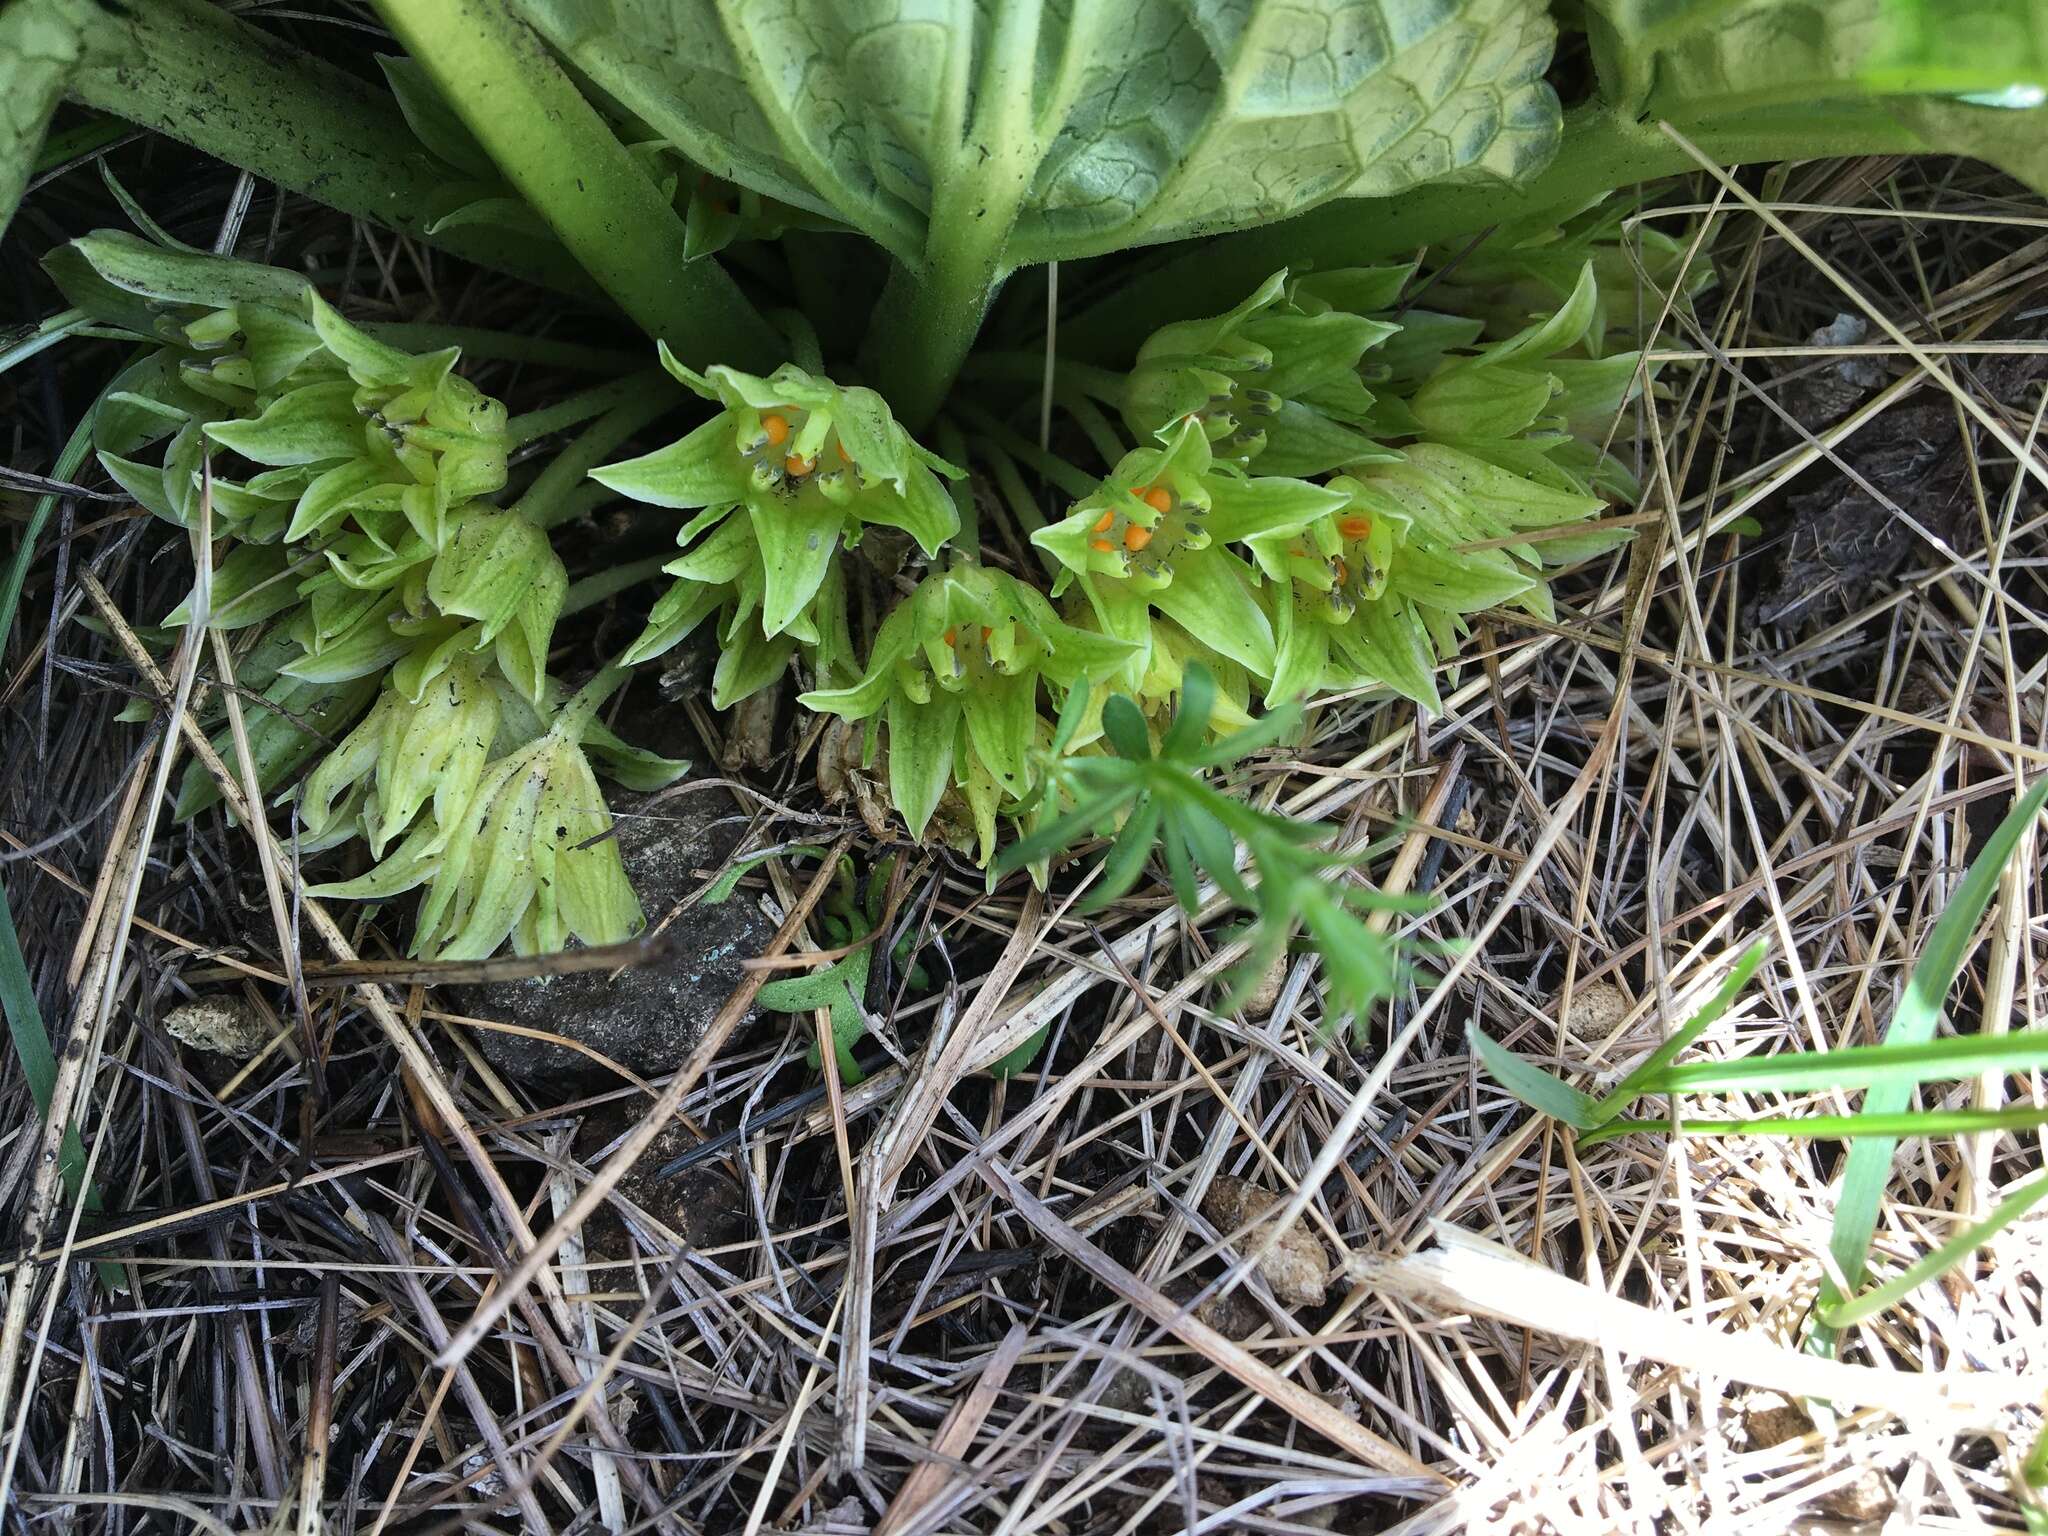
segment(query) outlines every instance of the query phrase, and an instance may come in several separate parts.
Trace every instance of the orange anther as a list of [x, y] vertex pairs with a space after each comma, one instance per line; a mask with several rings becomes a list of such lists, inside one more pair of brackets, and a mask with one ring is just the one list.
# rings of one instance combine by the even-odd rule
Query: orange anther
[[836, 453], [842, 463], [851, 464], [852, 460], [845, 447], [843, 442], [835, 442]]
[[1335, 579], [1339, 585], [1343, 584], [1348, 581], [1349, 571], [1345, 561], [1338, 559], [1333, 562]]
[[1142, 493], [1142, 500], [1154, 510], [1163, 514], [1170, 510], [1173, 504], [1173, 493], [1165, 486], [1153, 486]]
[[1115, 519], [1115, 514], [1113, 510], [1105, 510], [1093, 526], [1092, 531], [1099, 534], [1107, 531], [1112, 525]]
[[797, 455], [790, 455], [784, 459], [784, 468], [791, 477], [800, 478], [809, 474], [815, 466], [815, 459], [806, 459]]
[[1153, 537], [1153, 531], [1133, 522], [1125, 528], [1123, 542], [1126, 549], [1133, 552], [1141, 550], [1149, 544]]
[[779, 414], [771, 413], [761, 417], [761, 428], [771, 446], [779, 447], [789, 437], [790, 427], [786, 418]]
[[992, 637], [993, 631], [991, 627], [983, 626], [981, 636], [982, 642], [986, 645]]
[[1096, 538], [1090, 540], [1090, 547], [1097, 551], [1106, 553], [1112, 550], [1113, 546], [1110, 540], [1102, 538]]
[[1370, 535], [1372, 525], [1369, 518], [1361, 516], [1353, 516], [1340, 519], [1337, 524], [1338, 530], [1344, 538], [1352, 540], [1364, 539]]
[[950, 647], [957, 644], [957, 630], [952, 627], [948, 627], [943, 634], [944, 643]]

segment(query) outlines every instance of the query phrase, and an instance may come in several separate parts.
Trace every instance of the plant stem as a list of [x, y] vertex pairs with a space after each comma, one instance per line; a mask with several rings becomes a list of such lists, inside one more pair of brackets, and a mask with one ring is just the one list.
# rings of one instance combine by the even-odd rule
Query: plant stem
[[1029, 543], [1030, 535], [1046, 524], [1046, 517], [1037, 504], [1012, 458], [993, 442], [983, 441], [980, 445], [982, 458], [988, 466], [1002, 500], [1016, 526], [1015, 531], [1021, 544], [1035, 555], [1049, 576], [1057, 577], [1061, 568], [1058, 558], [1041, 547]]
[[[1547, 169], [1518, 187], [1494, 185], [1428, 185], [1394, 199], [1339, 200], [1287, 221], [1202, 244], [1062, 322], [1061, 349], [1103, 361], [1128, 358], [1151, 331], [1172, 320], [1225, 310], [1280, 267], [1329, 268], [1366, 264], [1507, 223], [1559, 221], [1614, 189], [1695, 169], [1697, 162], [1653, 124], [1638, 122], [1602, 104], [1588, 104], [1568, 114], [1558, 153]], [[1925, 147], [1885, 104], [1832, 101], [1803, 113], [1755, 113], [1736, 120], [1692, 120], [1678, 124], [1709, 157], [1722, 164], [1919, 150]]]
[[1040, 447], [987, 411], [969, 401], [961, 400], [954, 403], [953, 409], [960, 419], [1012, 457], [1030, 465], [1064, 493], [1076, 499], [1087, 496], [1096, 488], [1099, 478], [1087, 474], [1063, 458]]
[[649, 369], [573, 394], [554, 404], [510, 419], [507, 428], [509, 439], [516, 448], [589, 420], [628, 402], [645, 399], [648, 394], [673, 400], [675, 391], [667, 386], [667, 375], [659, 369]]
[[162, 133], [288, 189], [502, 272], [569, 292], [589, 292], [588, 280], [559, 248], [500, 229], [456, 227], [434, 236], [427, 228], [443, 210], [452, 173], [416, 141], [391, 100], [359, 80], [202, 0], [127, 0], [119, 7], [95, 6], [85, 56], [68, 87], [75, 101]]
[[543, 528], [554, 528], [580, 511], [570, 495], [584, 483], [586, 475], [632, 435], [677, 405], [680, 392], [672, 387], [654, 387], [644, 375], [641, 390], [618, 403], [558, 452], [514, 505], [513, 512], [525, 515]]
[[[959, 523], [958, 531], [950, 542], [955, 549], [971, 560], [978, 560], [980, 555], [979, 509], [971, 474], [962, 480], [947, 482], [948, 492], [955, 505]], [[952, 463], [964, 469], [968, 467], [967, 447], [963, 434], [951, 420], [939, 422], [936, 431], [939, 452]]]
[[556, 717], [552, 730], [579, 741], [582, 733], [606, 700], [631, 678], [631, 668], [615, 661], [605, 666], [568, 700]]
[[[1042, 351], [1002, 351], [978, 351], [962, 368], [962, 377], [1043, 385], [1045, 371], [1045, 357]], [[1070, 385], [1107, 404], [1115, 405], [1121, 397], [1125, 383], [1125, 374], [1065, 357], [1056, 357], [1053, 370], [1055, 386]]]
[[723, 361], [754, 370], [767, 368], [786, 352], [775, 332], [712, 257], [687, 261], [684, 222], [533, 32], [511, 14], [504, 0], [377, 0], [377, 10], [516, 189], [550, 226], [577, 261], [634, 321], [695, 367]]
[[1098, 455], [1103, 459], [1106, 473], [1113, 469], [1129, 450], [1112, 424], [1098, 406], [1078, 389], [1060, 392], [1059, 400], [1088, 438]]
[[674, 555], [661, 554], [607, 568], [572, 584], [567, 592], [561, 614], [564, 618], [583, 611], [660, 573]]
[[[935, 175], [922, 271], [895, 264], [873, 315], [863, 351], [869, 369], [900, 420], [911, 432], [921, 431], [943, 404], [1007, 269], [1003, 259], [1008, 239], [1043, 152], [1032, 117], [1040, 9], [1038, 4], [1008, 3], [996, 5], [973, 92], [974, 114], [948, 164]], [[969, 100], [965, 79], [955, 82], [958, 103]]]

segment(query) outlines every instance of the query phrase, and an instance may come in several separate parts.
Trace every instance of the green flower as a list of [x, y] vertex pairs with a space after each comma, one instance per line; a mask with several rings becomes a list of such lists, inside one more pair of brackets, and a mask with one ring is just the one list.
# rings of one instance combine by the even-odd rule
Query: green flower
[[309, 850], [329, 847], [360, 834], [376, 857], [407, 828], [431, 799], [433, 824], [444, 837], [478, 786], [498, 731], [499, 701], [475, 662], [465, 657], [444, 670], [415, 700], [388, 686], [372, 708], [306, 781], [298, 795], [303, 830], [301, 844]]
[[1215, 462], [1206, 433], [1194, 422], [1184, 422], [1161, 447], [1141, 448], [1125, 456], [1112, 474], [1061, 521], [1034, 532], [1031, 541], [1053, 554], [1064, 568], [1054, 593], [1078, 583], [1104, 634], [1126, 642], [1131, 649], [1121, 677], [1132, 691], [1141, 686], [1150, 660], [1155, 609], [1212, 649], [1261, 677], [1270, 676], [1274, 654], [1273, 628], [1253, 589], [1253, 574], [1243, 560], [1223, 547], [1226, 542], [1294, 531], [1344, 504], [1344, 494], [1290, 478], [1254, 478]]
[[1255, 459], [1267, 473], [1300, 477], [1379, 456], [1369, 434], [1374, 401], [1357, 371], [1364, 354], [1400, 329], [1391, 322], [1368, 318], [1362, 311], [1390, 306], [1412, 268], [1344, 270], [1291, 281], [1283, 268], [1227, 315], [1164, 326], [1142, 345], [1120, 402], [1126, 424], [1144, 441], [1187, 419], [1198, 421], [1218, 457], [1243, 465]]
[[959, 784], [986, 830], [983, 854], [987, 857], [999, 797], [1023, 798], [1031, 789], [1041, 679], [1060, 691], [1110, 676], [1131, 648], [1126, 643], [1066, 625], [1041, 593], [1009, 574], [960, 559], [947, 569], [928, 574], [911, 597], [899, 603], [879, 627], [864, 676], [850, 687], [808, 692], [799, 698], [804, 707], [854, 720], [879, 718], [887, 724], [891, 798], [914, 836], [921, 836], [948, 785]]
[[1514, 602], [1548, 618], [1551, 612], [1543, 568], [1625, 540], [1625, 531], [1607, 530], [1559, 539], [1527, 539], [1525, 535], [1582, 521], [1604, 509], [1599, 499], [1545, 486], [1459, 449], [1425, 442], [1408, 448], [1399, 462], [1369, 466], [1328, 483], [1342, 504], [1297, 530], [1254, 535], [1247, 540], [1270, 589], [1278, 645], [1266, 701], [1271, 704], [1329, 689], [1377, 682], [1436, 712], [1442, 708], [1433, 675], [1439, 658], [1454, 649], [1466, 613]]
[[543, 734], [484, 767], [458, 808], [423, 818], [377, 867], [357, 879], [317, 887], [313, 895], [382, 900], [425, 884], [412, 952], [447, 959], [485, 959], [509, 937], [520, 954], [560, 951], [572, 937], [589, 946], [622, 942], [645, 923], [611, 831], [611, 818], [580, 739], [598, 705], [624, 674], [613, 668], [580, 693]]
[[[147, 500], [148, 470], [103, 450], [103, 463], [148, 506], [186, 524], [194, 512], [201, 437], [265, 468], [244, 482], [216, 479], [214, 497], [239, 537], [255, 542], [330, 537], [353, 516], [368, 534], [388, 538], [402, 522], [429, 554], [443, 543], [450, 507], [500, 490], [506, 482], [508, 443], [506, 409], [454, 372], [457, 348], [418, 356], [373, 341], [308, 290], [304, 318], [264, 304], [242, 303], [213, 313], [185, 328], [198, 355], [179, 360], [178, 380], [187, 399], [226, 405], [227, 411], [194, 412], [167, 452], [159, 488]], [[346, 559], [359, 547], [344, 535], [337, 554]]]
[[646, 627], [622, 659], [631, 665], [659, 656], [681, 642], [709, 617], [718, 614], [719, 656], [713, 679], [713, 708], [724, 709], [779, 679], [799, 649], [809, 659], [813, 677], [822, 685], [858, 673], [847, 621], [844, 577], [838, 561], [828, 567], [805, 607], [778, 634], [767, 634], [760, 619], [767, 582], [759, 544], [748, 521], [714, 509], [685, 524], [677, 539], [688, 546], [708, 526], [711, 531], [663, 570], [679, 578], [653, 607]]
[[857, 543], [864, 525], [879, 524], [904, 530], [932, 557], [959, 528], [957, 510], [935, 471], [958, 479], [964, 472], [918, 446], [896, 422], [880, 396], [864, 388], [844, 388], [787, 364], [765, 379], [720, 365], [701, 375], [679, 363], [663, 347], [662, 362], [685, 385], [724, 408], [710, 420], [664, 450], [593, 471], [593, 479], [653, 506], [707, 509], [685, 532], [700, 533], [728, 520], [745, 524], [758, 554], [761, 630], [770, 640], [793, 628], [816, 596], [840, 548]]

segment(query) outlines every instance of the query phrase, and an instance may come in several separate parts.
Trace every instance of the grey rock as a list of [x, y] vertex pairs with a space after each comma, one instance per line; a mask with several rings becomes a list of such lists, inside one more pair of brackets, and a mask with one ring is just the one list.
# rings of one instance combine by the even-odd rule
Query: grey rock
[[[662, 954], [617, 973], [589, 971], [459, 988], [457, 1005], [466, 1015], [541, 1031], [578, 1041], [643, 1077], [659, 1077], [680, 1065], [743, 976], [742, 961], [764, 951], [776, 930], [774, 925], [742, 891], [719, 905], [698, 904], [669, 924]], [[626, 795], [613, 798], [620, 852], [650, 923], [658, 921], [724, 863], [736, 842], [741, 824], [729, 819], [732, 803], [718, 790], [706, 790], [670, 799]], [[529, 1083], [579, 1089], [619, 1086], [618, 1078], [588, 1057], [545, 1041], [478, 1027], [472, 1032], [486, 1058], [501, 1072]]]

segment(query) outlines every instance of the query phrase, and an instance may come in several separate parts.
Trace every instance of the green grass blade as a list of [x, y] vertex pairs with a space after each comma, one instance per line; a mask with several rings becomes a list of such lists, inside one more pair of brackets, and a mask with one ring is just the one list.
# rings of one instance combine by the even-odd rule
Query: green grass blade
[[1664, 1091], [1648, 1085], [1676, 1058], [1728, 1010], [1761, 963], [1766, 947], [1760, 942], [1749, 947], [1712, 998], [1629, 1074], [1600, 1102], [1596, 1114], [1600, 1123], [1615, 1118], [1636, 1098], [1648, 1092]]
[[[2021, 797], [1977, 855], [1937, 923], [1887, 1029], [1885, 1044], [1905, 1045], [1932, 1039], [1947, 996], [1961, 970], [1972, 934], [1991, 900], [2004, 867], [2048, 798], [2048, 778], [2043, 778]], [[1852, 1290], [1861, 1283], [1884, 1192], [1890, 1180], [1895, 1139], [1871, 1126], [1849, 1152], [1829, 1248], [1844, 1282]], [[1819, 1318], [1845, 1299], [1831, 1278], [1824, 1278], [1806, 1349], [1831, 1358], [1837, 1331]], [[1890, 1082], [1870, 1089], [1862, 1106], [1864, 1122], [1900, 1114], [1911, 1100], [1912, 1083]]]
[[[0, 1009], [4, 1009], [10, 1037], [40, 1116], [47, 1115], [56, 1077], [56, 1058], [21, 948], [5, 884], [0, 882]], [[0, 638], [11, 634], [20, 595], [41, 534], [56, 506], [56, 496], [41, 497], [4, 576], [0, 578]], [[74, 430], [51, 469], [52, 478], [66, 482], [78, 473], [90, 450], [93, 415], [89, 412]], [[66, 1126], [60, 1151], [60, 1168], [69, 1197], [78, 1200], [86, 1155], [75, 1126]], [[103, 1263], [98, 1268], [103, 1283], [117, 1289], [122, 1283], [118, 1267]], [[86, 1188], [82, 1197], [88, 1211], [103, 1209], [97, 1189]]]
[[[1935, 1110], [1807, 1116], [1774, 1116], [1742, 1119], [1681, 1119], [1676, 1128], [1685, 1135], [1743, 1135], [1779, 1138], [1881, 1139], [1890, 1146], [1901, 1136], [1942, 1136], [1987, 1131], [2020, 1131], [2048, 1123], [2048, 1107], [2020, 1106], [1997, 1110]], [[1630, 1132], [1670, 1131], [1670, 1121], [1614, 1119], [1579, 1138], [1582, 1149]]]
[[1643, 1093], [1682, 1091], [1754, 1091], [1807, 1092], [1829, 1089], [1848, 1089], [1960, 1079], [1995, 1069], [2019, 1071], [2048, 1061], [2048, 1031], [2030, 1031], [2017, 1034], [1952, 1037], [1917, 1044], [1854, 1047], [1824, 1051], [1800, 1052], [1728, 1062], [1701, 1062], [1676, 1067], [1651, 1075], [1637, 1090]]
[[1526, 1061], [1482, 1032], [1476, 1019], [1467, 1025], [1467, 1043], [1501, 1087], [1532, 1109], [1588, 1133], [1601, 1124], [1599, 1101]]
[[2026, 1214], [2048, 1194], [2048, 1174], [2041, 1175], [2021, 1187], [1999, 1204], [1990, 1216], [1960, 1232], [1917, 1261], [1892, 1280], [1828, 1309], [1823, 1321], [1839, 1330], [1882, 1312], [1920, 1286], [1954, 1268], [1992, 1238]]

